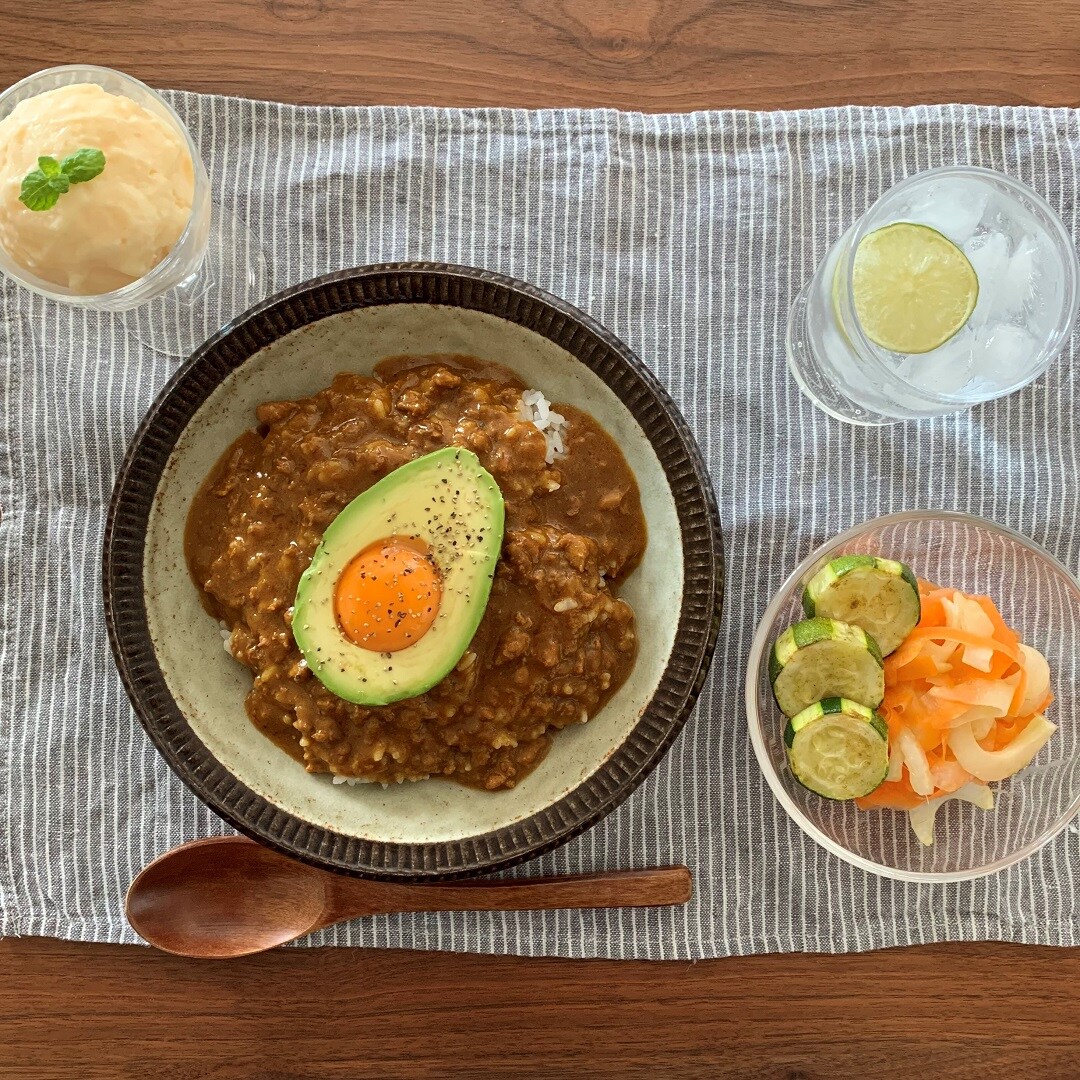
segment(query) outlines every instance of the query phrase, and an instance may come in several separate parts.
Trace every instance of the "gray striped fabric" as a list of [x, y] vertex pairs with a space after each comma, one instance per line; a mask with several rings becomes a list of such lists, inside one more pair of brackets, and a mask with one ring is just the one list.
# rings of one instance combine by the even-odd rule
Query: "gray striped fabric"
[[[335, 929], [310, 942], [593, 957], [695, 958], [757, 951], [850, 950], [947, 939], [998, 939], [1056, 944], [1079, 944], [1080, 836], [1075, 826], [1038, 856], [991, 879], [948, 888], [905, 885], [864, 876], [811, 844], [785, 817], [764, 784], [750, 749], [741, 700], [742, 671], [754, 626], [772, 591], [800, 558], [830, 534], [878, 513], [923, 506], [968, 509], [1023, 531], [1077, 570], [1077, 439], [1080, 414], [1075, 355], [1022, 393], [962, 416], [874, 431], [850, 430], [816, 412], [801, 398], [783, 363], [782, 333], [790, 300], [838, 232], [893, 182], [919, 169], [950, 162], [972, 162], [1009, 172], [1043, 192], [1077, 234], [1078, 113], [1030, 108], [856, 108], [765, 114], [723, 112], [653, 116], [609, 112], [305, 108], [174, 93], [209, 162], [219, 198], [248, 219], [266, 245], [275, 290], [338, 267], [397, 259], [434, 259], [486, 267], [535, 282], [585, 309], [630, 344], [664, 381], [699, 436], [720, 497], [729, 577], [720, 647], [698, 709], [662, 765], [621, 809], [581, 838], [521, 872], [565, 872], [685, 861], [696, 875], [696, 895], [687, 907], [671, 910], [377, 918]], [[105, 505], [125, 443], [175, 364], [141, 349], [112, 320], [53, 307], [4, 283], [0, 327], [4, 406], [0, 418], [0, 718], [0, 882], [3, 932], [110, 941], [135, 941], [122, 916], [123, 890], [140, 867], [172, 844], [224, 829], [173, 777], [136, 724], [110, 660], [100, 613], [98, 559]], [[1075, 723], [1072, 702], [1062, 702], [1056, 720]]]

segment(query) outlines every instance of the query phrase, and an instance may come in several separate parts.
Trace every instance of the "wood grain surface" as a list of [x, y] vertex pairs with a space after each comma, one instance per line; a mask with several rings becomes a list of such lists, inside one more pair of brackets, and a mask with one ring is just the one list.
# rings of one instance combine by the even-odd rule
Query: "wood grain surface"
[[284, 1080], [332, 1080], [336, 1078], [540, 1078], [826, 1080], [902, 1077], [917, 1080], [1075, 1080], [1078, 1074], [1076, 988], [1080, 983], [1080, 953], [1040, 948], [943, 946], [834, 957], [802, 955], [732, 959], [698, 964], [595, 961], [576, 962], [352, 950], [282, 950], [233, 962], [187, 961], [136, 947], [77, 946], [41, 941], [0, 943], [3, 990], [0, 999], [0, 1075], [21, 1080], [143, 1080], [147, 1077]]
[[[351, 950], [286, 950], [230, 963], [188, 961], [143, 949], [10, 939], [0, 943], [0, 1076], [34, 1080], [118, 1078], [306, 1080], [339, 1077], [651, 1077], [825, 1080], [864, 1078], [1080, 1078], [1080, 951], [995, 945], [942, 946], [838, 957], [768, 956], [688, 964], [541, 961]], [[605, 106], [653, 111], [721, 107], [785, 108], [847, 103], [989, 102], [1076, 105], [1080, 100], [1080, 0], [388, 0], [62, 0], [46, 8], [0, 1], [0, 83], [7, 84], [43, 66], [82, 60], [116, 66], [157, 85], [312, 103], [427, 103], [440, 105]]]
[[773, 108], [854, 103], [907, 103], [949, 101], [1075, 105], [1080, 99], [1080, 5], [1073, 0], [545, 0], [60, 0], [48, 7], [2, 0], [4, 82], [51, 64], [88, 60], [120, 68], [154, 85], [307, 103], [394, 103], [539, 107], [586, 105], [658, 111], [719, 107]]

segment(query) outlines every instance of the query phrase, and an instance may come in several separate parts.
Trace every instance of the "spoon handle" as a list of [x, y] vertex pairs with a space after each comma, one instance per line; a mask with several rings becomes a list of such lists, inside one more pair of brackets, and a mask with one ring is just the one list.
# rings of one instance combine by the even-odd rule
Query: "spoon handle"
[[691, 895], [692, 879], [686, 866], [669, 867], [536, 878], [466, 881], [443, 884], [412, 885], [335, 878], [327, 883], [327, 905], [320, 923], [324, 925], [359, 915], [433, 911], [516, 911], [550, 909], [659, 906], [685, 903]]

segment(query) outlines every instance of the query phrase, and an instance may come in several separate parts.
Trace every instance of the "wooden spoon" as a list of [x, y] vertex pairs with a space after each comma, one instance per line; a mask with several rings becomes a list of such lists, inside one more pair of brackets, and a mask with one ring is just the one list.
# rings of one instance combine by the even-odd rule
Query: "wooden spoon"
[[489, 911], [654, 906], [686, 903], [692, 886], [690, 873], [684, 866], [529, 879], [471, 880], [442, 884], [401, 884], [346, 877], [312, 868], [238, 835], [187, 842], [159, 857], [138, 875], [128, 890], [125, 907], [129, 923], [148, 943], [173, 954], [199, 958], [239, 957], [266, 950], [337, 922], [373, 914], [434, 911]]

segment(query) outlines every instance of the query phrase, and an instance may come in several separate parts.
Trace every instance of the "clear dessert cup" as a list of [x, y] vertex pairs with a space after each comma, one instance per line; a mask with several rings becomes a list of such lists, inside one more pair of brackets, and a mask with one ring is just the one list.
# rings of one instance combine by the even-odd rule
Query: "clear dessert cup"
[[234, 316], [264, 297], [267, 279], [265, 261], [260, 247], [243, 221], [212, 201], [210, 183], [204, 162], [184, 122], [161, 95], [135, 78], [106, 67], [79, 64], [48, 68], [25, 78], [0, 94], [0, 121], [21, 102], [60, 87], [86, 83], [98, 85], [111, 94], [127, 97], [168, 123], [179, 133], [191, 156], [194, 184], [191, 212], [185, 228], [166, 256], [141, 277], [114, 291], [85, 295], [35, 276], [0, 246], [0, 271], [24, 287], [53, 301], [95, 311], [116, 313], [129, 331], [156, 351], [175, 356], [185, 356]]

